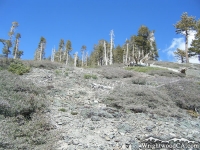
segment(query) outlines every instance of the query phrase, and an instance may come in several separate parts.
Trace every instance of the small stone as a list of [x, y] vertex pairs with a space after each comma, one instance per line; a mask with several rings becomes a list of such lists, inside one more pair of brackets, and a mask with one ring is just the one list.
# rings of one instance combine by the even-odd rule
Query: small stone
[[80, 96], [78, 95], [73, 96], [76, 98], [80, 98]]
[[92, 116], [91, 119], [93, 121], [100, 121], [100, 118], [97, 116]]
[[108, 137], [111, 139], [113, 139], [115, 136], [113, 134]]
[[62, 125], [62, 122], [58, 122], [58, 125]]
[[105, 138], [106, 141], [110, 141], [110, 139], [107, 135]]
[[78, 145], [79, 143], [80, 142], [76, 139], [72, 140], [72, 142], [73, 145]]
[[79, 113], [75, 111], [72, 111], [71, 114], [73, 115], [77, 115]]
[[172, 133], [168, 133], [173, 137], [176, 137], [176, 134]]
[[99, 102], [97, 100], [93, 100], [95, 101], [93, 102], [97, 104]]
[[120, 139], [117, 138], [113, 141], [117, 142], [120, 142]]
[[151, 132], [152, 132], [152, 129], [156, 126], [148, 126], [147, 128], [146, 126], [146, 131]]
[[120, 132], [119, 131], [120, 135], [124, 136], [126, 134], [122, 132]]
[[89, 126], [90, 130], [94, 130], [96, 128], [94, 127], [90, 127]]

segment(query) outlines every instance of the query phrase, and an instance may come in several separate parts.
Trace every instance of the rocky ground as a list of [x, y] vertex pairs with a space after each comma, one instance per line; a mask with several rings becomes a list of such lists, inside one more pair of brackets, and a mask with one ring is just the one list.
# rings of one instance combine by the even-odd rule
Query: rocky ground
[[[29, 73], [22, 76], [22, 78], [29, 79], [38, 86], [46, 88], [47, 98], [51, 100], [50, 110], [45, 113], [50, 117], [51, 121], [54, 126], [58, 136], [58, 140], [55, 144], [58, 150], [79, 150], [83, 149], [92, 150], [110, 150], [112, 149], [117, 150], [126, 149], [130, 150], [145, 149], [147, 148], [142, 148], [141, 144], [143, 140], [150, 136], [168, 140], [175, 137], [178, 138], [183, 138], [200, 142], [200, 122], [199, 118], [193, 118], [189, 115], [182, 118], [177, 118], [169, 116], [164, 117], [159, 115], [147, 113], [135, 113], [108, 106], [104, 102], [107, 96], [112, 95], [112, 90], [116, 87], [126, 88], [125, 84], [128, 82], [128, 78], [116, 79], [108, 79], [103, 77], [100, 69], [64, 68], [66, 67], [62, 67], [56, 70], [50, 70], [35, 68]], [[83, 75], [88, 74], [96, 75], [97, 79], [85, 79]], [[149, 78], [149, 81], [153, 80], [157, 77], [152, 77], [142, 73], [139, 75]], [[156, 86], [162, 86], [164, 78], [163, 78], [159, 81], [158, 81]], [[172, 82], [176, 82], [178, 78], [168, 78], [167, 81]]]

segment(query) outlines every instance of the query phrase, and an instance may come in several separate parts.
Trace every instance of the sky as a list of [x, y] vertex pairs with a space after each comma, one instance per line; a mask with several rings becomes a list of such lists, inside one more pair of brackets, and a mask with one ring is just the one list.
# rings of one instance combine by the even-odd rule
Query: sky
[[[145, 25], [151, 30], [155, 30], [155, 34], [154, 34], [159, 54], [159, 61], [176, 61], [172, 52], [179, 48], [184, 48], [184, 36], [176, 34], [175, 29], [173, 25], [180, 20], [181, 14], [187, 11], [189, 16], [196, 16], [196, 19], [200, 19], [200, 0], [0, 0], [0, 39], [9, 39], [8, 34], [13, 21], [17, 21], [19, 25], [15, 32], [21, 34], [21, 37], [19, 45], [19, 49], [24, 51], [23, 59], [34, 59], [34, 53], [38, 45], [41, 36], [45, 37], [47, 41], [45, 52], [45, 56], [48, 57], [51, 55], [52, 47], [58, 49], [60, 39], [64, 39], [64, 41], [71, 40], [73, 51], [69, 54], [73, 55], [76, 51], [80, 54], [81, 45], [86, 45], [89, 55], [93, 49], [94, 44], [97, 44], [99, 40], [104, 39], [110, 42], [110, 31], [113, 30], [115, 35], [114, 40], [115, 46], [124, 44], [126, 39], [128, 39], [132, 36], [137, 34], [137, 32], [141, 25]], [[0, 54], [2, 54], [3, 43], [0, 43]], [[190, 43], [194, 37], [194, 33], [192, 33], [189, 39]]]

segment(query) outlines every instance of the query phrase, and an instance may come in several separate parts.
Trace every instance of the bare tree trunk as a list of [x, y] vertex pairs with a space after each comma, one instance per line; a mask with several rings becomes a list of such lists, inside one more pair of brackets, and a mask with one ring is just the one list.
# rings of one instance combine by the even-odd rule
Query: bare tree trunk
[[123, 49], [123, 64], [125, 64], [125, 49]]
[[67, 53], [66, 64], [67, 66], [68, 64], [68, 52], [65, 53]]
[[112, 52], [113, 48], [113, 39], [114, 33], [112, 29], [110, 33], [111, 39], [111, 41], [110, 45], [111, 43], [110, 52], [110, 65], [114, 64], [113, 63], [113, 56]]
[[141, 54], [139, 49], [138, 55], [138, 59], [142, 58], [141, 57]]
[[110, 54], [110, 65], [112, 65], [112, 56], [113, 58], [112, 49], [112, 45], [111, 43]]
[[143, 59], [144, 55], [144, 50], [142, 49], [141, 56]]
[[134, 45], [133, 43], [133, 47], [132, 54], [133, 59], [134, 61], [134, 57], [135, 56], [134, 52], [135, 54]]
[[60, 49], [60, 59], [59, 57], [60, 61], [59, 59], [60, 63], [62, 60], [62, 49]]
[[51, 62], [54, 62], [55, 53], [55, 49], [52, 49]]
[[84, 56], [84, 50], [82, 53], [82, 66], [83, 68]]
[[145, 55], [140, 61], [140, 63], [143, 63], [149, 59], [149, 53]]
[[74, 67], [76, 67], [77, 57], [78, 53], [76, 52], [74, 55]]
[[127, 42], [127, 46], [126, 57], [126, 65], [128, 62], [128, 44]]
[[186, 30], [185, 43], [185, 47], [186, 59], [186, 63], [189, 63], [188, 52], [188, 32]]
[[86, 68], [87, 66], [87, 62], [88, 56], [88, 52], [86, 52], [86, 57], [85, 55], [86, 59], [85, 58], [86, 61]]
[[40, 49], [40, 60], [42, 60], [42, 44], [41, 42]]
[[105, 40], [104, 43], [104, 53], [105, 65], [108, 65], [107, 58], [106, 45]]
[[138, 59], [134, 54], [135, 63], [138, 64]]
[[19, 42], [17, 38], [16, 41], [16, 46], [15, 50], [14, 59], [16, 59], [18, 50], [18, 44]]

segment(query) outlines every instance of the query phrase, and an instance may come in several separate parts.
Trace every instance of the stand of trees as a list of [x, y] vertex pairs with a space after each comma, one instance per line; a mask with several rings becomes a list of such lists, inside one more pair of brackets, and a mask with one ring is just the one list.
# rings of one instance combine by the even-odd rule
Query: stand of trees
[[[0, 39], [0, 42], [4, 45], [2, 51], [3, 54], [7, 59], [10, 53], [11, 55], [11, 48], [13, 47], [13, 51], [12, 54], [14, 59], [20, 59], [23, 54], [23, 51], [21, 50], [19, 50], [19, 44], [20, 40], [19, 39], [21, 38], [21, 34], [19, 33], [15, 33], [15, 29], [19, 26], [18, 22], [12, 22], [12, 25], [10, 30], [8, 34], [9, 35], [9, 39], [5, 40], [7, 39]], [[12, 38], [15, 37], [15, 39]], [[13, 46], [14, 45], [14, 48]]]
[[108, 62], [121, 63], [128, 64], [131, 62], [138, 64], [144, 63], [145, 61], [150, 59], [153, 60], [157, 60], [158, 56], [158, 53], [154, 36], [155, 31], [151, 31], [145, 26], [141, 26], [138, 31], [138, 34], [133, 36], [128, 40], [126, 40], [124, 45], [122, 46], [119, 45], [111, 51], [108, 50], [111, 48], [111, 43], [103, 39], [99, 40], [98, 44], [95, 44], [92, 52], [89, 58], [89, 64], [92, 65], [108, 65]]
[[[70, 62], [77, 66], [82, 66], [80, 67], [89, 66], [94, 66], [111, 65], [114, 63], [123, 63], [127, 65], [131, 63], [140, 64], [144, 63], [148, 60], [157, 60], [159, 56], [154, 35], [155, 31], [150, 29], [146, 26], [142, 24], [138, 30], [137, 34], [132, 36], [128, 39], [126, 39], [125, 43], [121, 46], [114, 47], [114, 32], [115, 31], [111, 30], [110, 35], [110, 42], [103, 39], [99, 40], [97, 44], [94, 45], [93, 50], [89, 57], [86, 49], [88, 48], [84, 45], [82, 46], [80, 52], [81, 52], [81, 56], [80, 60], [77, 51], [74, 55], [73, 59], [70, 54], [72, 50], [72, 44], [70, 40], [65, 41], [62, 38], [59, 43], [58, 50], [54, 49], [51, 56], [51, 61], [57, 61], [55, 62], [65, 63], [66, 65]], [[185, 12], [181, 16], [181, 20], [177, 22], [174, 26], [177, 34], [182, 34], [185, 38], [185, 50], [177, 49], [174, 53], [177, 58], [180, 59], [182, 63], [184, 62], [189, 63], [189, 57], [195, 55], [200, 54], [200, 20], [195, 20], [195, 17], [189, 15]], [[3, 54], [7, 59], [9, 54], [11, 54], [11, 48], [13, 48], [12, 53], [14, 59], [19, 59], [23, 55], [23, 51], [19, 50], [19, 46], [21, 35], [20, 33], [15, 33], [16, 28], [19, 26], [18, 22], [12, 22], [12, 25], [8, 35], [9, 35], [8, 39], [0, 39], [0, 42], [4, 45], [2, 51]], [[37, 48], [34, 55], [34, 60], [41, 60], [45, 59], [45, 50], [47, 42], [45, 38], [41, 37]], [[194, 41], [193, 39], [190, 49], [188, 47], [188, 37], [192, 31], [196, 32]]]

